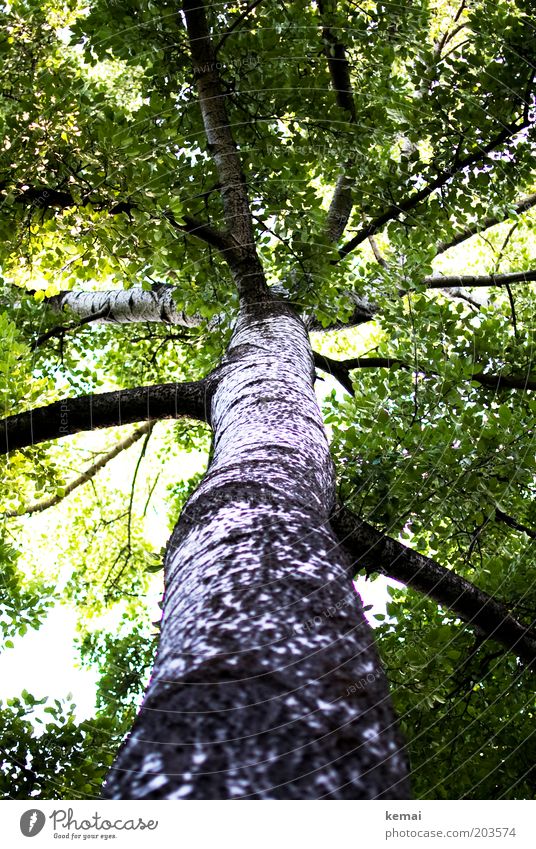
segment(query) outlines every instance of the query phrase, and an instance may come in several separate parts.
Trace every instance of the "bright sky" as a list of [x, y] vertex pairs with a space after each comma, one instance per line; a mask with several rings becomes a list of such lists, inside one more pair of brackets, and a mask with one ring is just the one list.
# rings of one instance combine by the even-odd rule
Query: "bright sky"
[[80, 669], [76, 667], [77, 659], [73, 643], [75, 635], [76, 615], [74, 609], [58, 604], [49, 614], [46, 621], [38, 631], [29, 631], [25, 636], [14, 639], [14, 648], [6, 651], [0, 656], [0, 699], [4, 700], [9, 697], [19, 695], [23, 687], [37, 698], [45, 697], [61, 699], [71, 693], [77, 706], [76, 716], [80, 720], [91, 717], [95, 711], [95, 693], [98, 675], [94, 670]]

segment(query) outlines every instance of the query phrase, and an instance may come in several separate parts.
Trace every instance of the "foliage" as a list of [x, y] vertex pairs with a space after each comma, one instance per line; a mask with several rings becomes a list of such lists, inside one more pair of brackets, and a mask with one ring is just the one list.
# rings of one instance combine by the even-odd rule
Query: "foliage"
[[396, 624], [383, 623], [378, 630], [395, 703], [411, 756], [414, 795], [426, 799], [532, 799], [534, 791], [535, 738], [534, 731], [534, 692], [532, 676], [515, 658], [499, 647], [481, 643], [446, 611], [411, 591], [394, 590], [386, 611]]
[[45, 617], [48, 609], [54, 602], [53, 588], [43, 580], [35, 579], [28, 581], [24, 580], [24, 575], [17, 565], [18, 551], [3, 538], [0, 542], [0, 564], [1, 572], [0, 595], [0, 616], [1, 642], [2, 648], [12, 648], [14, 636], [24, 636], [29, 628], [38, 628]]
[[136, 712], [141, 682], [147, 679], [154, 657], [156, 647], [155, 634], [148, 634], [147, 629], [130, 621], [128, 617], [124, 617], [123, 628], [119, 628], [117, 633], [112, 634], [101, 631], [86, 633], [80, 643], [81, 656], [86, 664], [96, 663], [101, 675], [98, 687], [96, 702], [98, 716], [105, 716], [114, 721], [125, 731], [131, 726]]
[[[75, 720], [73, 703], [55, 699], [49, 704], [46, 698], [37, 700], [24, 689], [20, 697], [8, 699], [5, 707], [0, 701], [0, 725], [2, 760], [0, 771], [0, 786], [3, 798], [20, 799], [38, 798], [45, 799], [69, 799], [92, 798], [98, 795], [103, 778], [114, 757], [117, 743], [118, 724], [113, 718], [101, 717], [79, 723]], [[42, 713], [45, 717], [33, 716], [45, 703]]]

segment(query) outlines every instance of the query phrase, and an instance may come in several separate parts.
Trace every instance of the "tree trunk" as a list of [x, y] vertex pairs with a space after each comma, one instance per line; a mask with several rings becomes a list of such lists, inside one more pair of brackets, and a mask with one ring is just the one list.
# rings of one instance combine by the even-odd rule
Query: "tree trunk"
[[164, 607], [156, 662], [140, 713], [108, 777], [103, 795], [108, 798], [223, 799], [359, 799], [408, 797], [407, 764], [389, 700], [385, 678], [359, 598], [353, 587], [351, 568], [327, 521], [334, 502], [334, 474], [325, 431], [313, 388], [314, 371], [311, 351], [304, 323], [281, 302], [267, 301], [242, 310], [228, 351], [214, 378], [211, 418], [214, 434], [214, 452], [207, 474], [187, 504], [172, 535], [166, 557]]

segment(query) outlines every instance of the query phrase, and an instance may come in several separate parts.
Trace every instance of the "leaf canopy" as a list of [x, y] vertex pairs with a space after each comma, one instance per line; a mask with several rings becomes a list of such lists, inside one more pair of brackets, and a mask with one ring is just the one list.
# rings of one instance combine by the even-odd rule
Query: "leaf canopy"
[[[529, 0], [312, 3], [266, 1], [247, 12], [243, 3], [212, 6], [210, 20], [230, 122], [247, 183], [258, 249], [271, 285], [321, 326], [349, 320], [357, 296], [379, 307], [373, 320], [358, 327], [311, 335], [316, 351], [340, 359], [373, 355], [400, 361], [386, 368], [352, 370], [353, 397], [329, 386], [323, 395], [341, 497], [360, 516], [466, 577], [507, 604], [526, 625], [535, 620], [534, 391], [479, 384], [475, 374], [535, 381], [536, 291], [531, 283], [447, 293], [425, 282], [432, 275], [487, 275], [536, 269], [533, 204], [518, 204], [536, 190], [535, 71], [536, 27]], [[0, 272], [2, 276], [0, 392], [6, 416], [79, 394], [154, 383], [200, 379], [218, 364], [239, 308], [231, 276], [218, 250], [181, 228], [188, 217], [225, 229], [218, 178], [205, 137], [181, 14], [177, 4], [150, 0], [91, 1], [13, 0], [0, 11]], [[23, 518], [24, 505], [55, 492], [118, 437], [83, 435], [14, 453], [2, 461], [2, 510], [22, 513], [3, 522], [0, 542], [2, 627], [6, 647], [27, 628], [38, 628], [56, 595], [80, 606], [80, 657], [101, 671], [96, 717], [78, 724], [68, 706], [56, 701], [41, 736], [30, 721], [36, 700], [25, 693], [0, 709], [6, 763], [1, 775], [6, 796], [74, 799], [95, 794], [119, 739], [127, 728], [155, 646], [147, 593], [158, 593], [161, 537], [197, 481], [209, 447], [206, 427], [159, 424], [143, 458], [139, 446], [41, 518]], [[535, 756], [532, 674], [494, 643], [483, 643], [449, 611], [405, 588], [396, 588], [375, 630], [412, 757], [414, 791], [422, 798], [533, 798]], [[45, 300], [63, 290], [155, 289], [170, 283], [177, 308], [200, 318], [199, 327], [85, 325], [36, 347], [36, 340], [60, 322]], [[352, 211], [340, 243], [331, 244], [324, 230], [327, 212], [341, 172], [351, 185]], [[337, 102], [327, 61], [333, 41], [345, 44], [356, 120]], [[39, 567], [39, 543], [60, 536], [54, 568]], [[100, 627], [98, 618], [111, 609], [122, 611], [121, 626]], [[146, 518], [154, 502], [159, 505], [152, 525]]]

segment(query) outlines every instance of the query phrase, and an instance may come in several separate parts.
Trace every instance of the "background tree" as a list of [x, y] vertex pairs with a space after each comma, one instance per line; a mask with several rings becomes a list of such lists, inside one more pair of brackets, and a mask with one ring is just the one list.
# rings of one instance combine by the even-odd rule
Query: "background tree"
[[[119, 739], [130, 723], [154, 645], [146, 597], [161, 556], [143, 526], [157, 461], [167, 471], [179, 447], [206, 447], [206, 424], [153, 425], [159, 419], [183, 417], [212, 423], [216, 438], [208, 477], [182, 483], [177, 469], [167, 497], [170, 527], [190, 494], [167, 557], [167, 612], [147, 703], [169, 720], [169, 709], [192, 711], [191, 725], [152, 723], [150, 739], [193, 743], [203, 721], [218, 742], [246, 724], [248, 773], [232, 745], [149, 752], [131, 735], [106, 791], [111, 795], [341, 797], [404, 796], [407, 788], [383, 678], [350, 576], [360, 570], [401, 580], [374, 632], [409, 748], [414, 793], [422, 797], [527, 798], [533, 793], [534, 749], [532, 676], [535, 606], [531, 564], [536, 521], [531, 499], [534, 477], [534, 188], [534, 23], [528, 2], [266, 3], [207, 7], [144, 3], [14, 3], [3, 12], [1, 112], [5, 135], [0, 169], [3, 293], [2, 389], [7, 418], [3, 423], [5, 636], [40, 623], [54, 598], [54, 576], [35, 569], [30, 583], [17, 568], [17, 540], [24, 512], [69, 511], [70, 531], [62, 530], [61, 559], [73, 567], [64, 594], [80, 606], [82, 657], [103, 669], [96, 722], [74, 728], [69, 708], [56, 704], [45, 735], [36, 739], [24, 715], [36, 707], [29, 693], [4, 708], [7, 793], [18, 797], [95, 795]], [[337, 473], [337, 504], [310, 380], [310, 350], [301, 320], [310, 332], [319, 376], [329, 371], [341, 384], [322, 401]], [[144, 490], [90, 489], [130, 449], [139, 451], [132, 477]], [[101, 436], [100, 455], [88, 458], [86, 436], [40, 444], [86, 430], [145, 422], [150, 426]], [[56, 783], [53, 773], [66, 758], [50, 749], [65, 725], [65, 742], [87, 765]], [[125, 614], [114, 635], [89, 629], [90, 617], [114, 606]], [[178, 644], [207, 663], [172, 667], [169, 654]], [[237, 724], [200, 714], [209, 684], [211, 710], [236, 710]], [[185, 552], [196, 521], [211, 539], [206, 560], [201, 539]], [[158, 676], [184, 684], [158, 689]], [[245, 584], [262, 574], [268, 588]], [[173, 569], [184, 569], [178, 589]], [[300, 568], [312, 567], [300, 585]]]

